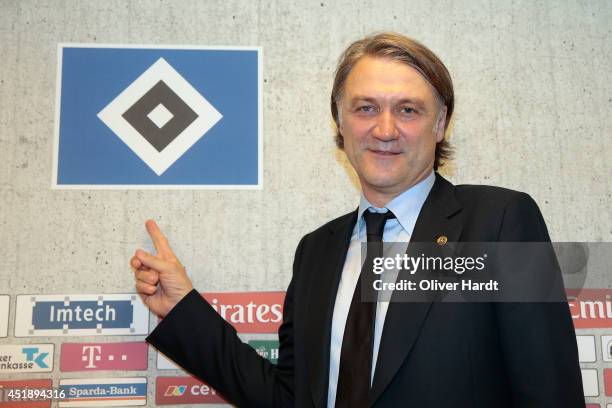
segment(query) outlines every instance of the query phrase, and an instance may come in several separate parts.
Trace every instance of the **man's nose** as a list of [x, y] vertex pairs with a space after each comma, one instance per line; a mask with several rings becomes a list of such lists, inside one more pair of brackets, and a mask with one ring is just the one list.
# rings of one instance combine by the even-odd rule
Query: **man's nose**
[[397, 138], [397, 131], [396, 127], [395, 120], [393, 113], [387, 110], [384, 110], [379, 113], [374, 135], [379, 139], [385, 141], [392, 140]]

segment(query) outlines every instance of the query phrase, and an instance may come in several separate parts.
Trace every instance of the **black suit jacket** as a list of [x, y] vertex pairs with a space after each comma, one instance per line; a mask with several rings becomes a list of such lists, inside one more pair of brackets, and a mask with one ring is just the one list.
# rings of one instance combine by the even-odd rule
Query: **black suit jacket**
[[[567, 303], [391, 303], [386, 316], [369, 403], [374, 407], [473, 407], [492, 408], [515, 407], [584, 407], [584, 402], [575, 335]], [[356, 211], [328, 223], [302, 238], [295, 255], [292, 279], [286, 294], [283, 322], [279, 330], [280, 347], [278, 365], [271, 364], [238, 338], [234, 329], [219, 316], [194, 289], [179, 303], [146, 340], [188, 371], [203, 379], [238, 406], [267, 407], [325, 407], [327, 402], [331, 321], [336, 294], [352, 230], [356, 221]], [[436, 181], [421, 210], [412, 235], [412, 242], [434, 242], [439, 235], [446, 235], [450, 242], [549, 241], [547, 229], [535, 202], [526, 194], [500, 188], [480, 186], [454, 186], [437, 174]]]

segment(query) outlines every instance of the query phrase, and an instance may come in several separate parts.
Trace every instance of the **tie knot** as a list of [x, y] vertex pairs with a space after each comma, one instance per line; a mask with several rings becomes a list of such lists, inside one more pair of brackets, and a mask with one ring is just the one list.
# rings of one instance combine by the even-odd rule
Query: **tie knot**
[[367, 242], [382, 242], [384, 228], [387, 220], [396, 218], [394, 214], [390, 211], [382, 213], [371, 212], [367, 210], [363, 214], [366, 225]]

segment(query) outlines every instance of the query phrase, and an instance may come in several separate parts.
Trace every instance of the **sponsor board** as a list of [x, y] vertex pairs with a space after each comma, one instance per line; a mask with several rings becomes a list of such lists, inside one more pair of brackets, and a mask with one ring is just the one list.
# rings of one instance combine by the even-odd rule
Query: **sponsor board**
[[63, 188], [256, 188], [262, 187], [262, 70], [261, 47], [225, 47], [87, 44], [58, 44], [58, 55], [53, 180], [53, 186]]
[[181, 367], [180, 367], [174, 363], [174, 362], [158, 351], [157, 354], [157, 369], [160, 370], [181, 370]]
[[282, 314], [285, 292], [267, 292], [203, 293], [202, 295], [218, 313], [236, 329], [240, 333], [277, 333], [279, 327], [282, 322]]
[[247, 343], [256, 350], [255, 351], [261, 356], [269, 360], [271, 363], [276, 364], [278, 360], [279, 352], [279, 341], [275, 340], [251, 340]]
[[51, 405], [51, 399], [41, 395], [42, 394], [52, 392], [52, 379], [35, 379], [33, 380], [0, 380], [0, 406], [4, 408], [49, 408]]
[[146, 404], [147, 390], [147, 379], [143, 377], [135, 378], [102, 378], [80, 379], [64, 379], [60, 380], [60, 392], [64, 392], [65, 398], [59, 401], [59, 407], [73, 407], [96, 406], [106, 407], [113, 406], [141, 406]]
[[148, 344], [145, 342], [119, 342], [115, 343], [64, 343], [61, 345], [60, 366], [60, 371], [66, 372], [73, 371], [116, 370], [130, 370], [134, 371], [147, 370], [148, 366]]
[[21, 345], [0, 345], [0, 373], [24, 373], [47, 372], [53, 371], [54, 344], [23, 344]]
[[567, 290], [569, 306], [575, 329], [596, 328], [612, 328], [612, 289], [583, 289], [579, 290]]
[[201, 381], [189, 376], [178, 376], [174, 377], [156, 377], [156, 405], [196, 404], [210, 404], [227, 403], [212, 387]]
[[601, 346], [603, 361], [608, 362], [612, 362], [612, 335], [604, 335], [606, 336], [601, 336]]
[[148, 333], [149, 311], [136, 294], [89, 294], [87, 295], [17, 295], [17, 303], [15, 325], [15, 337], [52, 336], [107, 335], [143, 335]]
[[595, 336], [589, 335], [576, 335], [579, 357], [579, 362], [596, 362]]
[[7, 337], [8, 333], [9, 308], [9, 303], [10, 299], [9, 295], [0, 295], [0, 337]]
[[597, 369], [582, 369], [581, 371], [583, 384], [584, 396], [589, 397], [594, 397], [599, 396], [599, 390], [597, 374]]

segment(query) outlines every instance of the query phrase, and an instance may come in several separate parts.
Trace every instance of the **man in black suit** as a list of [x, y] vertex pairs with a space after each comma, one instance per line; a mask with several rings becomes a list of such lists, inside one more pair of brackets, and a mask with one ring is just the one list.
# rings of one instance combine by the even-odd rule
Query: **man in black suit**
[[566, 302], [533, 303], [441, 302], [362, 302], [359, 295], [362, 283], [360, 242], [400, 241], [405, 242], [549, 242], [547, 229], [535, 202], [527, 194], [486, 186], [454, 186], [434, 172], [450, 154], [445, 134], [455, 104], [451, 79], [442, 62], [426, 47], [401, 35], [383, 33], [354, 42], [341, 57], [332, 92], [332, 113], [338, 129], [337, 140], [358, 175], [363, 192], [359, 209], [328, 223], [303, 238], [296, 251], [292, 278], [285, 300], [278, 364], [274, 366], [238, 339], [236, 333], [195, 290], [157, 225], [149, 220], [146, 225], [158, 253], [154, 255], [138, 249], [130, 262], [135, 272], [137, 290], [151, 311], [165, 318], [147, 340], [167, 356], [217, 389], [230, 401], [240, 406], [357, 407], [583, 407], [584, 403], [574, 331]]

